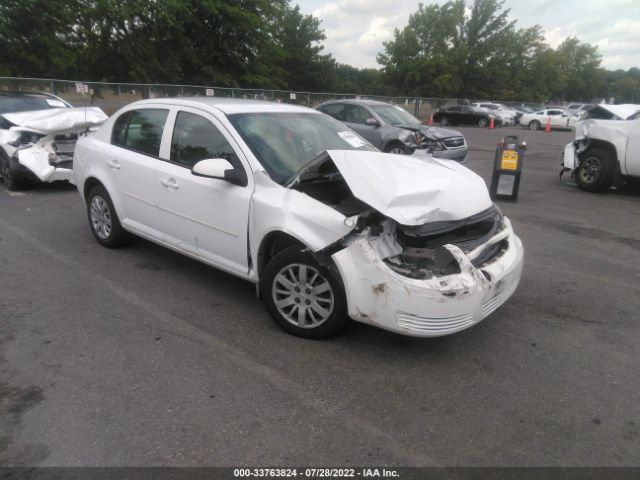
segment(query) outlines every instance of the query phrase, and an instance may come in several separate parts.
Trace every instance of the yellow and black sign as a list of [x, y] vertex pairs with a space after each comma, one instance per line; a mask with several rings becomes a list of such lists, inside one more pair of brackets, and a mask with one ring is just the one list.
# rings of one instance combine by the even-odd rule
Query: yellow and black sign
[[517, 136], [508, 136], [499, 145], [496, 151], [490, 194], [493, 199], [497, 199], [517, 201], [522, 166], [526, 145], [518, 143]]

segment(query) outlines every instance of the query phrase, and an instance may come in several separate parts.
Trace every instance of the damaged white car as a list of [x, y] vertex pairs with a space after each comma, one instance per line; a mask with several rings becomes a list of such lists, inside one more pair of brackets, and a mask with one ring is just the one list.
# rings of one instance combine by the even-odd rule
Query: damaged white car
[[349, 318], [402, 334], [417, 336], [440, 336], [463, 330], [485, 318], [514, 294], [523, 266], [523, 248], [508, 219], [491, 203], [484, 181], [462, 165], [429, 157], [417, 158], [381, 153], [341, 123], [315, 110], [276, 103], [216, 98], [178, 98], [137, 101], [116, 113], [94, 135], [78, 140], [73, 164], [78, 188], [86, 204], [90, 227], [97, 241], [108, 248], [124, 244], [133, 233], [252, 282], [276, 323], [292, 334], [316, 339], [337, 333]]
[[588, 112], [587, 119], [576, 123], [575, 140], [566, 145], [563, 154], [561, 176], [566, 172], [570, 172], [580, 189], [591, 192], [598, 192], [620, 184], [625, 177], [640, 177], [640, 105], [600, 105]]
[[98, 107], [73, 108], [65, 101], [52, 95], [35, 93], [2, 93], [0, 97], [0, 176], [8, 190], [16, 190], [25, 188], [33, 183], [60, 181], [73, 182], [72, 165], [73, 154], [78, 135], [92, 127], [102, 124], [107, 118], [106, 114]]

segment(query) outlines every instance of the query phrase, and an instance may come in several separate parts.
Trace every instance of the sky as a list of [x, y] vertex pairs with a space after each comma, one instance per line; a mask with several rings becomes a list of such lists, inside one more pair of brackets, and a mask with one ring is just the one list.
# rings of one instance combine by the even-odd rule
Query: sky
[[[510, 18], [517, 21], [516, 26], [527, 27], [538, 24], [543, 27], [547, 41], [553, 47], [557, 47], [567, 36], [576, 36], [580, 41], [597, 45], [602, 58], [602, 66], [609, 69], [640, 67], [640, 0], [506, 0], [503, 7], [511, 9]], [[375, 55], [383, 50], [383, 42], [393, 38], [394, 28], [406, 26], [410, 14], [417, 10], [419, 1], [415, 0], [298, 0], [291, 3], [298, 3], [303, 13], [312, 14], [320, 19], [327, 38], [324, 43], [325, 53], [331, 53], [338, 62], [360, 67], [379, 68]], [[445, 0], [422, 0], [426, 4], [444, 4]]]

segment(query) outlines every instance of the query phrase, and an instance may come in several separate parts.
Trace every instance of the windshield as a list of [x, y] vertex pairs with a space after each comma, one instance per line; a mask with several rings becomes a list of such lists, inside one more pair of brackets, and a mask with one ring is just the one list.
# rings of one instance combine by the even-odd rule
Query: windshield
[[66, 108], [67, 106], [61, 101], [54, 98], [50, 98], [31, 96], [0, 96], [0, 114], [40, 110], [55, 108]]
[[370, 105], [370, 108], [386, 122], [391, 125], [419, 125], [421, 122], [413, 116], [400, 107], [391, 105]]
[[362, 150], [377, 151], [374, 147], [343, 124], [327, 115], [317, 113], [270, 112], [266, 113], [246, 113], [227, 115], [231, 122], [273, 180], [281, 185], [303, 166], [326, 150]]

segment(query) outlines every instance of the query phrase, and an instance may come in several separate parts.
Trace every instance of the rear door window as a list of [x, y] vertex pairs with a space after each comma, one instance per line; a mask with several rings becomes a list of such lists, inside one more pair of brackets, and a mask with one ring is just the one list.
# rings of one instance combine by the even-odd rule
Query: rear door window
[[321, 107], [320, 110], [325, 113], [338, 120], [343, 121], [345, 120], [345, 104], [331, 104]]
[[133, 150], [140, 153], [156, 157], [159, 156], [160, 146], [164, 127], [168, 114], [168, 110], [164, 109], [141, 109], [126, 112], [119, 117], [114, 124], [112, 135], [112, 143], [119, 146]]

